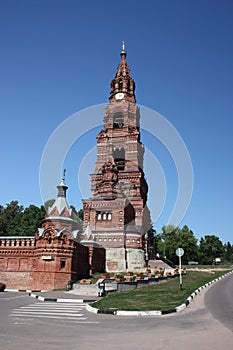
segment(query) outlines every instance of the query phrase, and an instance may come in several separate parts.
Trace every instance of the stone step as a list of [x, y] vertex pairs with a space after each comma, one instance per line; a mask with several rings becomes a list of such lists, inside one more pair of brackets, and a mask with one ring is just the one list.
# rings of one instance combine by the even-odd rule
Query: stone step
[[149, 260], [148, 265], [151, 269], [158, 269], [158, 271], [161, 267], [165, 272], [173, 272], [174, 270], [175, 269], [163, 261], [159, 259], [155, 259], [157, 260]]
[[72, 287], [72, 294], [78, 295], [93, 296], [98, 296], [98, 288], [97, 284], [84, 284], [74, 283]]

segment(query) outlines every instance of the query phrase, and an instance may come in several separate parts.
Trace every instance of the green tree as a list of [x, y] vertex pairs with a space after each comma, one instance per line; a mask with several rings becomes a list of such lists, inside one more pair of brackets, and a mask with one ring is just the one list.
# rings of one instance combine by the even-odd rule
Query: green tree
[[186, 264], [190, 261], [197, 261], [198, 257], [198, 249], [197, 240], [194, 235], [194, 234], [189, 228], [186, 224], [183, 228], [178, 231], [178, 240], [177, 244], [184, 249], [184, 256], [182, 257], [182, 261], [185, 265]]
[[156, 248], [156, 230], [151, 226], [147, 233], [148, 247], [148, 260], [153, 259], [155, 258]]
[[3, 235], [5, 230], [3, 218], [4, 207], [1, 205], [0, 206], [0, 235]]
[[226, 242], [228, 243], [224, 244], [224, 259], [229, 262], [233, 262], [233, 247], [230, 242]]
[[[23, 206], [19, 205], [18, 201], [12, 201], [11, 203], [7, 204], [5, 208], [0, 204], [0, 236], [27, 236], [34, 235], [37, 229], [37, 228], [41, 226], [41, 222], [45, 216], [47, 209], [52, 206], [55, 200], [51, 199], [46, 202], [44, 206], [38, 207], [32, 204], [27, 208], [25, 210]], [[73, 211], [73, 217], [77, 222], [79, 233], [81, 233], [83, 228], [83, 208], [77, 211], [74, 206], [70, 205]]]
[[77, 221], [77, 229], [79, 230], [79, 234], [81, 234], [83, 231], [83, 209], [80, 209], [78, 212], [76, 209], [73, 205], [70, 205], [71, 210], [72, 208], [73, 219]]
[[18, 201], [11, 201], [11, 202], [7, 204], [5, 208], [4, 209], [1, 205], [0, 214], [1, 230], [0, 234], [4, 236], [20, 235], [20, 224], [23, 213], [23, 206], [19, 205]]
[[217, 257], [222, 258], [224, 255], [224, 248], [222, 243], [220, 239], [215, 235], [206, 235], [200, 239], [199, 252], [199, 262], [202, 264], [212, 264]]
[[157, 249], [160, 255], [164, 256], [168, 259], [177, 264], [178, 262], [178, 258], [176, 255], [176, 249], [180, 247], [183, 248], [185, 253], [182, 259], [183, 263], [187, 263], [189, 261], [193, 260], [197, 260], [198, 255], [198, 251], [197, 240], [192, 232], [186, 224], [182, 229], [181, 228], [170, 225], [162, 227], [162, 233], [156, 237]]
[[162, 229], [162, 233], [158, 234], [156, 237], [157, 251], [161, 256], [165, 257], [174, 262], [175, 262], [175, 252], [177, 239], [178, 233], [179, 228], [172, 225], [167, 225], [169, 226], [163, 226]]
[[20, 235], [25, 236], [27, 236], [34, 235], [37, 229], [37, 228], [41, 226], [41, 222], [45, 216], [45, 210], [44, 206], [38, 207], [34, 205], [30, 205], [29, 207], [25, 209], [22, 215], [20, 223]]
[[78, 212], [78, 217], [82, 220], [83, 220], [84, 214], [83, 208], [82, 210], [81, 208]]

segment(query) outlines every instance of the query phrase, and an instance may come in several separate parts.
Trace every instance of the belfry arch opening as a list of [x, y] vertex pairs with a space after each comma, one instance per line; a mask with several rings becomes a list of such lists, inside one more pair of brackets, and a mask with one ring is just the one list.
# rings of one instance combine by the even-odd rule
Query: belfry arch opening
[[122, 112], [116, 112], [118, 113], [114, 114], [113, 121], [113, 128], [123, 128], [124, 124], [124, 116]]
[[125, 167], [125, 152], [124, 148], [118, 148], [114, 149], [113, 153], [113, 157], [118, 170], [119, 171], [124, 171]]

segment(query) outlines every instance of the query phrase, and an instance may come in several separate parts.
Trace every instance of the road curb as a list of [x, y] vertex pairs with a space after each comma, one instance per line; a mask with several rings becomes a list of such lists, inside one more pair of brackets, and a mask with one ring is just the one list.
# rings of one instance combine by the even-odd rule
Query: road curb
[[46, 293], [50, 291], [46, 290], [39, 290], [21, 289], [6, 289], [3, 291], [7, 292], [11, 292], [28, 293], [29, 296], [37, 299], [44, 302], [49, 302], [68, 303], [73, 303], [71, 302], [80, 303], [92, 303], [96, 301], [96, 299], [88, 299], [62, 298], [54, 298], [44, 297], [40, 295], [34, 294], [35, 293]]
[[8, 292], [20, 292], [33, 293], [31, 292], [39, 293], [39, 292], [41, 293], [48, 292], [48, 290], [36, 290], [20, 289], [10, 289], [6, 288], [5, 291]]
[[67, 303], [92, 303], [96, 301], [97, 300], [89, 299], [81, 299], [63, 298], [51, 298], [45, 297], [38, 295], [35, 294], [30, 292], [29, 295], [29, 296], [37, 299], [44, 302], [50, 302]]
[[100, 310], [95, 308], [90, 305], [86, 305], [86, 310], [92, 313], [99, 314], [103, 314], [121, 316], [158, 316], [167, 315], [173, 313], [177, 313], [183, 311], [189, 305], [196, 295], [197, 295], [205, 288], [209, 286], [227, 276], [233, 273], [233, 270], [209, 282], [195, 290], [185, 301], [184, 303], [177, 307], [172, 309], [162, 310], [163, 311], [158, 310], [148, 311], [134, 311], [112, 310]]

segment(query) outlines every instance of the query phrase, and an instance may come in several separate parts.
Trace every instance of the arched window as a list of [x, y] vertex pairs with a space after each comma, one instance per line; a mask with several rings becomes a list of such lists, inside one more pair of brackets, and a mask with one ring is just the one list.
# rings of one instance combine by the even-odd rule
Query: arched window
[[118, 171], [124, 171], [125, 165], [125, 152], [124, 148], [117, 148], [113, 151], [113, 155], [115, 163], [117, 166]]
[[97, 215], [97, 220], [100, 221], [105, 220], [103, 221], [107, 220], [110, 221], [112, 220], [112, 213], [110, 212], [105, 213], [107, 212], [98, 212]]

